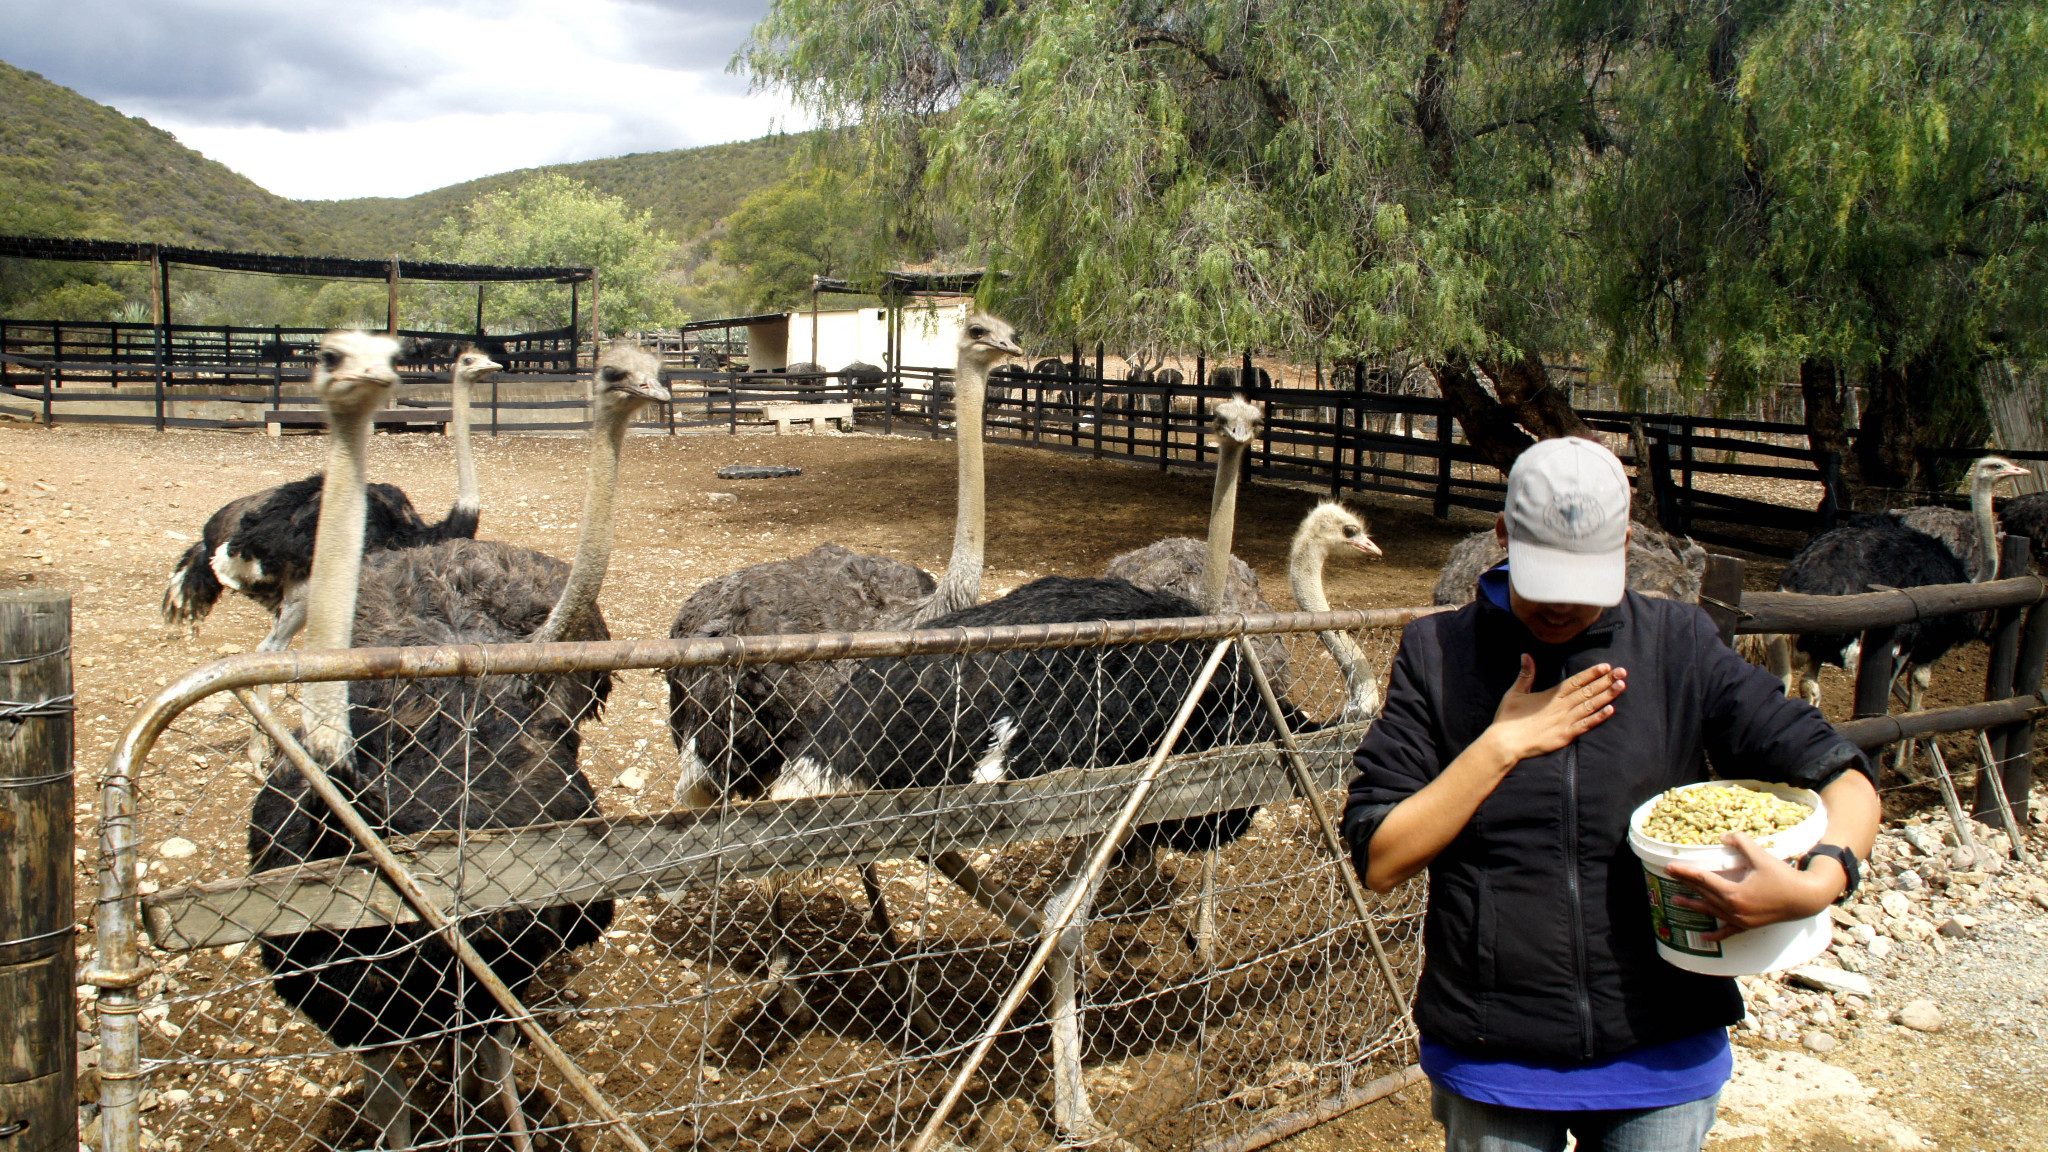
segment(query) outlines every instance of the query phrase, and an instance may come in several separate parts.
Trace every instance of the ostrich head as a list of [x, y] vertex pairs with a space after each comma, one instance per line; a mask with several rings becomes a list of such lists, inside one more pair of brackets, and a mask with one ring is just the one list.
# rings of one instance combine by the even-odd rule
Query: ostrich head
[[1971, 471], [1970, 479], [1973, 490], [1980, 486], [1988, 488], [1999, 481], [2029, 474], [2029, 470], [2018, 466], [2006, 459], [1998, 456], [1987, 456], [1977, 460]]
[[1296, 533], [1293, 551], [1313, 549], [1325, 555], [1340, 547], [1348, 547], [1368, 556], [1382, 556], [1381, 550], [1370, 537], [1364, 520], [1339, 503], [1326, 501], [1317, 506], [1303, 521]]
[[961, 365], [977, 368], [985, 374], [1006, 359], [1023, 355], [1021, 349], [1016, 342], [1014, 330], [1008, 322], [987, 313], [975, 312], [968, 316], [963, 326], [958, 348]]
[[457, 358], [454, 365], [454, 373], [471, 382], [483, 379], [501, 370], [503, 366], [493, 360], [480, 348], [471, 344]]
[[622, 340], [611, 343], [600, 357], [596, 373], [597, 404], [601, 414], [622, 408], [632, 411], [649, 402], [668, 402], [672, 397], [661, 379], [661, 362], [656, 355], [632, 343]]
[[1256, 437], [1262, 418], [1260, 410], [1239, 394], [1217, 403], [1212, 411], [1213, 424], [1220, 440], [1229, 441], [1241, 445], [1249, 445]]
[[357, 331], [336, 330], [324, 337], [316, 354], [313, 389], [328, 410], [337, 416], [364, 415], [380, 409], [399, 380], [393, 362], [400, 350], [397, 341], [386, 336]]

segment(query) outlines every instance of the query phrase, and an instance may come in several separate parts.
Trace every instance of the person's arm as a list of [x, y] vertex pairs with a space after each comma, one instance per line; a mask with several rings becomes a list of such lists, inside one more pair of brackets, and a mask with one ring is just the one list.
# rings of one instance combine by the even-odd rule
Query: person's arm
[[1364, 880], [1375, 892], [1387, 893], [1421, 871], [1459, 834], [1488, 795], [1521, 760], [1559, 750], [1613, 715], [1613, 702], [1625, 689], [1626, 670], [1603, 664], [1586, 669], [1544, 692], [1530, 692], [1536, 670], [1533, 659], [1524, 653], [1520, 676], [1501, 701], [1494, 722], [1432, 781], [1388, 811], [1370, 842]]
[[[1827, 908], [1847, 888], [1846, 870], [1832, 857], [1816, 856], [1806, 871], [1777, 858], [1743, 833], [1729, 833], [1722, 841], [1742, 854], [1752, 870], [1739, 882], [1683, 865], [1672, 865], [1669, 872], [1699, 893], [1699, 899], [1676, 898], [1675, 904], [1708, 912], [1721, 921], [1723, 926], [1705, 939], [1718, 940], [1735, 933], [1782, 921], [1809, 917]], [[1860, 861], [1867, 861], [1879, 828], [1882, 807], [1875, 789], [1863, 773], [1849, 769], [1820, 791], [1829, 823], [1820, 843], [1850, 848]]]

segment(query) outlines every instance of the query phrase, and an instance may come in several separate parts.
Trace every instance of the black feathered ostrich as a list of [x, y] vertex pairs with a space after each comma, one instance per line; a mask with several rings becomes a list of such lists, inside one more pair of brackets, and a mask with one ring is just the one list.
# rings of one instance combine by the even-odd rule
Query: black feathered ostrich
[[[635, 412], [667, 397], [654, 355], [616, 343], [598, 361], [590, 472], [575, 564], [511, 545], [462, 539], [364, 557], [361, 543], [367, 500], [362, 476], [371, 416], [391, 384], [391, 340], [353, 332], [328, 336], [315, 380], [334, 429], [307, 597], [306, 643], [315, 648], [609, 639], [597, 599], [612, 544], [612, 504], [621, 444]], [[515, 827], [598, 815], [595, 791], [578, 767], [579, 724], [600, 712], [611, 686], [609, 673], [573, 673], [542, 677], [433, 678], [307, 684], [302, 691], [305, 745], [381, 834], [408, 835], [436, 829]], [[277, 992], [341, 1047], [359, 1050], [367, 1072], [365, 1112], [394, 1149], [412, 1143], [412, 1115], [397, 1058], [407, 1046], [449, 1040], [475, 1045], [479, 1070], [503, 1103], [515, 1145], [527, 1148], [524, 1114], [511, 1081], [512, 1024], [441, 940], [422, 924], [265, 936], [260, 952]], [[480, 911], [460, 921], [468, 940], [516, 994], [549, 959], [598, 938], [612, 917], [611, 901]], [[254, 805], [248, 837], [252, 870], [260, 871], [349, 854], [357, 848], [296, 770], [280, 760]]]
[[[175, 566], [161, 602], [161, 616], [167, 624], [196, 623], [210, 614], [225, 587], [243, 593], [277, 618], [274, 627], [258, 647], [259, 651], [283, 650], [304, 623], [303, 602], [295, 595], [308, 579], [313, 563], [315, 529], [320, 513], [323, 477], [320, 473], [236, 499], [213, 513], [202, 530], [201, 539], [184, 552]], [[415, 547], [447, 539], [475, 537], [479, 524], [480, 498], [470, 439], [470, 390], [502, 367], [473, 345], [459, 355], [452, 366], [450, 427], [457, 467], [458, 495], [445, 518], [435, 525], [425, 522], [404, 492], [393, 484], [368, 484], [363, 547], [369, 551]]]
[[[1979, 459], [1971, 469], [1971, 512], [1925, 507], [1866, 514], [1811, 540], [1785, 567], [1778, 582], [1779, 590], [1821, 595], [1854, 595], [1880, 588], [1984, 581], [1996, 576], [1999, 547], [1993, 497], [1996, 484], [2027, 472], [1998, 456]], [[1820, 698], [1819, 669], [1822, 663], [1845, 667], [1856, 661], [1858, 638], [1850, 634], [1763, 637], [1767, 665], [1785, 680], [1788, 695], [1797, 691], [1817, 706]], [[1901, 624], [1894, 639], [1911, 670], [1909, 708], [1917, 711], [1930, 681], [1932, 664], [1957, 644], [1967, 641], [1977, 629], [1968, 617], [1947, 617]]]
[[[1092, 648], [1035, 649], [858, 662], [805, 746], [771, 791], [772, 798], [1021, 779], [1064, 768], [1102, 767], [1144, 759], [1155, 749], [1207, 657], [1208, 642], [1165, 642]], [[1037, 579], [1001, 598], [932, 620], [929, 629], [1182, 617], [1201, 614], [1199, 605], [1179, 595], [1140, 588], [1127, 580], [1055, 577]], [[1080, 932], [1068, 931], [1050, 961], [1056, 1126], [1081, 1138], [1108, 1133], [1093, 1115], [1083, 1082], [1074, 964]], [[1272, 726], [1249, 670], [1234, 648], [1226, 654], [1176, 748], [1191, 751], [1263, 740]], [[1319, 587], [1323, 561], [1337, 547], [1376, 554], [1362, 521], [1339, 505], [1324, 503], [1306, 517], [1291, 549], [1291, 575], [1303, 604], [1326, 604]], [[1193, 852], [1228, 843], [1246, 832], [1253, 810], [1244, 809], [1155, 824], [1149, 842]], [[1288, 706], [1287, 723], [1298, 733], [1324, 728]], [[1340, 669], [1355, 676], [1364, 661], [1339, 657]], [[1094, 893], [1084, 893], [1076, 927], [1083, 925]], [[969, 894], [1009, 920], [980, 890]], [[1353, 684], [1346, 697], [1377, 696]], [[1336, 722], [1354, 718], [1348, 705]]]

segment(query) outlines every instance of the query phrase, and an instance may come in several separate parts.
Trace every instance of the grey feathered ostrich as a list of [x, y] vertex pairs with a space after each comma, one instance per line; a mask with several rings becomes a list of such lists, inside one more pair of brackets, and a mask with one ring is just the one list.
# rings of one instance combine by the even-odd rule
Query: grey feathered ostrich
[[[1631, 591], [1657, 594], [1697, 604], [1707, 561], [1706, 550], [1689, 538], [1675, 537], [1639, 522], [1632, 525], [1626, 555], [1627, 585]], [[1463, 605], [1473, 600], [1479, 575], [1506, 559], [1506, 553], [1492, 528], [1468, 536], [1452, 548], [1433, 590], [1434, 605]]]
[[[367, 501], [363, 476], [370, 416], [395, 378], [388, 367], [393, 341], [356, 332], [329, 336], [316, 381], [334, 428], [307, 598], [307, 644], [318, 648], [608, 639], [596, 602], [612, 544], [612, 502], [621, 445], [635, 411], [667, 398], [654, 355], [616, 344], [599, 359], [590, 473], [575, 565], [512, 545], [463, 539], [364, 556], [361, 540]], [[446, 828], [502, 828], [598, 815], [595, 791], [577, 766], [580, 722], [598, 714], [610, 690], [608, 673], [571, 673], [544, 677], [435, 678], [306, 684], [302, 692], [304, 743], [380, 834], [405, 835]], [[481, 1073], [503, 1103], [515, 1145], [527, 1147], [523, 1109], [512, 1086], [511, 1024], [438, 936], [421, 924], [266, 936], [260, 952], [277, 992], [341, 1047], [358, 1049], [366, 1069], [365, 1111], [389, 1148], [412, 1144], [412, 1116], [397, 1058], [405, 1047], [446, 1039], [474, 1045]], [[484, 909], [462, 919], [463, 933], [516, 994], [550, 958], [598, 938], [613, 914], [610, 901], [539, 908]], [[254, 805], [248, 837], [252, 870], [261, 871], [350, 854], [355, 845], [289, 762], [279, 760]]]
[[[955, 396], [957, 477], [955, 534], [951, 556], [939, 581], [902, 560], [858, 554], [829, 542], [800, 557], [750, 565], [699, 587], [680, 607], [669, 631], [672, 638], [819, 633], [914, 627], [979, 601], [985, 556], [984, 405], [988, 378], [995, 365], [1021, 353], [1008, 322], [976, 312], [965, 319], [956, 347]], [[755, 800], [772, 788], [847, 674], [843, 662], [678, 668], [668, 670], [671, 733], [683, 761], [675, 801], [679, 807], [706, 807], [728, 799]], [[803, 1010], [800, 994], [786, 979], [790, 961], [782, 919], [780, 877], [762, 882], [773, 926], [769, 978], [786, 1017]], [[878, 933], [892, 936], [874, 867], [860, 869]]]
[[[1022, 779], [1065, 768], [1102, 767], [1141, 760], [1156, 747], [1205, 660], [1208, 643], [1148, 643], [1094, 648], [1037, 649], [858, 662], [798, 756], [770, 791], [773, 798]], [[927, 626], [944, 628], [1166, 618], [1200, 614], [1200, 606], [1184, 597], [1140, 588], [1126, 580], [1054, 577], [1038, 579], [996, 600], [938, 618]], [[1080, 900], [1079, 912], [1049, 960], [1056, 1126], [1082, 1139], [1111, 1134], [1094, 1116], [1082, 1078], [1075, 964], [1094, 892], [1070, 887], [1056, 898]], [[1234, 650], [1227, 653], [1185, 729], [1177, 750], [1192, 751], [1265, 739], [1272, 727], [1249, 670]], [[1339, 547], [1375, 554], [1362, 520], [1340, 506], [1324, 503], [1306, 517], [1291, 550], [1291, 578], [1304, 604], [1326, 604], [1319, 586], [1324, 557]], [[1248, 831], [1253, 809], [1238, 809], [1154, 824], [1152, 843], [1190, 853], [1229, 843]], [[1036, 929], [983, 883], [964, 887], [968, 894], [1021, 932]], [[1324, 728], [1288, 706], [1290, 728], [1301, 734]], [[1347, 699], [1376, 698], [1378, 691], [1348, 684]], [[1355, 677], [1365, 663], [1340, 658], [1340, 670]], [[1349, 706], [1331, 724], [1353, 718]]]
[[[236, 499], [216, 511], [207, 521], [198, 540], [179, 558], [163, 595], [160, 614], [167, 624], [196, 623], [209, 615], [226, 587], [250, 597], [277, 619], [257, 651], [283, 650], [304, 623], [303, 603], [295, 593], [307, 582], [313, 563], [315, 531], [321, 508], [323, 477], [317, 474]], [[369, 551], [415, 547], [447, 539], [475, 537], [479, 522], [480, 498], [470, 438], [471, 387], [502, 368], [474, 345], [460, 353], [452, 365], [450, 429], [457, 468], [458, 494], [446, 517], [437, 524], [426, 524], [401, 488], [381, 483], [368, 485], [363, 547]]]

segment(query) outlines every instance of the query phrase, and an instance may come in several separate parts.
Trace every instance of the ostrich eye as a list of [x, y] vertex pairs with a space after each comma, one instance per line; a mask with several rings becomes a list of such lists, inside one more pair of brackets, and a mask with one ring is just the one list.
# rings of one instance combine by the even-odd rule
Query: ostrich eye
[[1358, 531], [1355, 526], [1347, 525], [1343, 528], [1343, 533], [1347, 538], [1356, 536]]
[[321, 349], [318, 353], [318, 358], [322, 367], [330, 372], [338, 369], [342, 361], [340, 354], [330, 349]]
[[624, 382], [627, 378], [627, 373], [615, 367], [605, 367], [601, 373], [601, 377], [607, 384], [616, 384]]
[[987, 330], [979, 326], [975, 326], [968, 329], [970, 336], [978, 339], [987, 336]]

